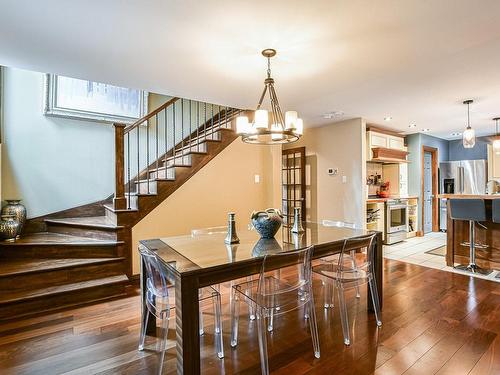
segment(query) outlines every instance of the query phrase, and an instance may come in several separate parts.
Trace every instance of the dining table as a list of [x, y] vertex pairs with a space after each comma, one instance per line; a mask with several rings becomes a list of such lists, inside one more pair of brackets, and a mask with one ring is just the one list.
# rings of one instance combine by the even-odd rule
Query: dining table
[[[155, 253], [161, 262], [172, 275], [175, 293], [176, 351], [178, 374], [200, 374], [199, 306], [199, 289], [205, 287], [222, 283], [260, 273], [263, 260], [266, 255], [301, 249], [312, 246], [312, 260], [340, 253], [348, 239], [361, 237], [375, 232], [374, 250], [372, 259], [381, 308], [383, 304], [382, 264], [383, 259], [382, 246], [382, 233], [352, 228], [326, 226], [321, 223], [303, 222], [303, 233], [292, 233], [290, 228], [283, 226], [272, 239], [261, 238], [256, 230], [250, 226], [236, 229], [239, 243], [225, 244], [226, 233], [221, 231], [193, 236], [185, 235], [139, 241], [139, 247]], [[146, 282], [145, 265], [141, 263], [141, 293], [143, 314], [150, 314], [146, 332], [150, 335], [155, 335], [156, 329], [155, 317], [145, 307], [145, 288]], [[368, 302], [369, 310], [373, 311], [370, 292], [368, 289]], [[286, 267], [288, 264], [272, 263], [278, 268]]]

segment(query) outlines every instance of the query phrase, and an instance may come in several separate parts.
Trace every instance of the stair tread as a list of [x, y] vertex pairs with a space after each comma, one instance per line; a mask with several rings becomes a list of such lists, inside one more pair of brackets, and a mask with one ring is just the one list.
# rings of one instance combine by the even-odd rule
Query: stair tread
[[82, 237], [64, 234], [48, 232], [39, 232], [25, 235], [13, 242], [2, 242], [1, 245], [15, 246], [38, 245], [60, 245], [73, 246], [71, 245], [83, 246], [87, 245], [92, 246], [114, 246], [123, 243], [123, 241], [118, 241], [97, 239], [86, 237]]
[[94, 217], [76, 217], [72, 218], [50, 219], [45, 219], [45, 223], [49, 223], [67, 225], [74, 225], [84, 227], [88, 227], [108, 229], [115, 229], [124, 228], [121, 226], [117, 226], [112, 223], [106, 216], [98, 216]]
[[95, 287], [128, 282], [128, 279], [126, 275], [118, 275], [86, 281], [85, 281], [42, 288], [30, 290], [3, 292], [0, 296], [0, 304], [12, 303], [42, 297], [47, 297], [53, 295]]
[[5, 277], [23, 274], [34, 273], [55, 270], [87, 265], [100, 264], [116, 261], [124, 260], [126, 258], [120, 257], [114, 257], [112, 258], [62, 258], [56, 259], [52, 258], [37, 258], [7, 259], [1, 261], [0, 273], [0, 277]]

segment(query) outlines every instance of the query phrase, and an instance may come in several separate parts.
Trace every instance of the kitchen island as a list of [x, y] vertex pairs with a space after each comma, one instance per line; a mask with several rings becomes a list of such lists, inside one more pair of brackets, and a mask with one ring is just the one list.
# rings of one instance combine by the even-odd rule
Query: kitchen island
[[[476, 224], [476, 244], [486, 245], [486, 248], [476, 247], [476, 262], [481, 267], [491, 269], [500, 269], [500, 224], [492, 222], [492, 201], [496, 199], [500, 199], [500, 194], [491, 195], [451, 194], [441, 194], [437, 197], [444, 199], [483, 199], [485, 202], [487, 220], [481, 223], [485, 228], [480, 225]], [[462, 244], [469, 241], [469, 225], [467, 221], [457, 220], [453, 220], [450, 216], [449, 201], [447, 201], [447, 241], [446, 262], [448, 266], [452, 266], [457, 263], [462, 264], [467, 264], [469, 260], [469, 247]]]

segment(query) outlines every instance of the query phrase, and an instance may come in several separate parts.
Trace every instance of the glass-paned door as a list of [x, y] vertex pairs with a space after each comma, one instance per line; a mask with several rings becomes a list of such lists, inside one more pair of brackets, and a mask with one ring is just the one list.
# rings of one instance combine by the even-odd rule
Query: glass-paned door
[[294, 207], [301, 207], [302, 219], [305, 220], [306, 216], [306, 206], [305, 175], [305, 147], [299, 147], [297, 148], [282, 150], [282, 209], [284, 217], [284, 225], [289, 226], [293, 225]]

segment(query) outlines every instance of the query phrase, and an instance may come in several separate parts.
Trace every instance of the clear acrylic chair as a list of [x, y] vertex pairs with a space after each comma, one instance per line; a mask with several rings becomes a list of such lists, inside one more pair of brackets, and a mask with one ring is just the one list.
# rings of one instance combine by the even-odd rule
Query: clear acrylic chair
[[[349, 239], [344, 241], [341, 253], [339, 255], [337, 263], [323, 263], [312, 267], [313, 272], [321, 276], [324, 282], [330, 285], [337, 290], [339, 302], [341, 320], [345, 345], [350, 345], [350, 331], [346, 304], [345, 299], [345, 290], [353, 288], [359, 288], [359, 286], [368, 283], [371, 293], [377, 326], [381, 326], [380, 306], [378, 296], [374, 270], [374, 264], [373, 260], [374, 254], [374, 239], [377, 234], [371, 234]], [[353, 267], [350, 257], [350, 253], [352, 249], [358, 249], [366, 247], [366, 257], [362, 262], [358, 263]]]
[[[326, 309], [334, 307], [333, 290], [330, 284], [323, 282], [324, 290], [324, 308]], [[356, 229], [356, 224], [342, 221], [326, 220], [322, 220], [322, 226], [343, 228]], [[357, 249], [352, 249], [349, 255], [346, 256], [346, 260], [351, 260], [352, 267], [356, 268], [356, 263], [355, 258]], [[339, 255], [335, 255], [319, 259], [323, 262], [328, 262], [338, 263], [338, 259]], [[360, 287], [356, 286], [356, 298], [360, 298], [360, 293], [359, 288]]]
[[[313, 344], [315, 358], [320, 358], [320, 350], [312, 286], [311, 257], [312, 247], [309, 248], [265, 256], [258, 279], [237, 284], [232, 287], [232, 319], [231, 346], [236, 348], [238, 340], [238, 330], [240, 301], [242, 300], [252, 307], [256, 314], [262, 374], [269, 375], [269, 369], [267, 347], [267, 331], [273, 330], [273, 320], [276, 315], [280, 315], [304, 307], [306, 312], [305, 318], [308, 317]], [[282, 275], [287, 274], [282, 278], [277, 278], [275, 273], [277, 269], [281, 269]], [[284, 268], [279, 268], [279, 264], [293, 264]], [[298, 290], [302, 290], [300, 296]], [[266, 326], [266, 318], [268, 321]]]
[[[138, 349], [142, 351], [144, 347], [149, 316], [148, 312], [154, 315], [161, 323], [161, 335], [158, 342], [158, 348], [160, 355], [159, 374], [161, 374], [163, 366], [171, 310], [175, 308], [174, 301], [173, 279], [157, 257], [155, 253], [141, 247], [139, 250], [143, 264], [145, 265], [146, 278], [145, 293], [146, 293], [145, 304], [146, 312], [143, 307], [142, 312], [140, 337]], [[212, 299], [214, 308], [214, 322], [216, 338], [215, 341], [217, 355], [220, 359], [224, 357], [223, 341], [221, 315], [221, 297], [219, 292], [214, 287], [201, 288], [199, 292], [200, 301]], [[203, 334], [202, 316], [200, 308], [200, 334]]]

